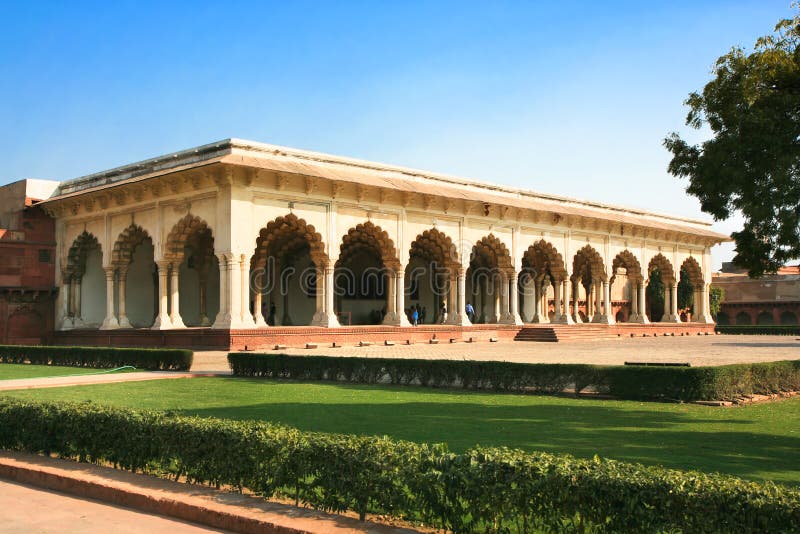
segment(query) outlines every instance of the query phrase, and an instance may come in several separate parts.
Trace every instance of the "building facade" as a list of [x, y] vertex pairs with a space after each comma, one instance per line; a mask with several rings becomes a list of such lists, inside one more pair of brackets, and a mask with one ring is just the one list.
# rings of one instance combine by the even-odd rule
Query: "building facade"
[[36, 344], [50, 342], [54, 328], [54, 304], [57, 292], [55, 281], [56, 247], [54, 221], [37, 205], [40, 200], [51, 196], [59, 182], [41, 180], [23, 180], [0, 187], [0, 344]]
[[724, 263], [721, 271], [713, 276], [712, 284], [725, 292], [716, 320], [721, 324], [750, 325], [797, 325], [800, 317], [800, 266], [783, 266], [777, 273], [752, 280], [745, 270], [737, 268], [731, 263]]
[[663, 283], [665, 304], [661, 322], [678, 322], [677, 281], [684, 270], [695, 294], [694, 322], [714, 323], [708, 312], [708, 290], [711, 279], [710, 247], [729, 238], [714, 232], [706, 222], [557, 197], [444, 175], [246, 141], [230, 139], [65, 182], [42, 205], [55, 220], [58, 297], [54, 320], [57, 330], [174, 329], [196, 328], [243, 330], [306, 325], [329, 328], [374, 324], [408, 326], [416, 308], [419, 321], [464, 327], [472, 324], [577, 323], [650, 322], [645, 305], [645, 287], [655, 271]]

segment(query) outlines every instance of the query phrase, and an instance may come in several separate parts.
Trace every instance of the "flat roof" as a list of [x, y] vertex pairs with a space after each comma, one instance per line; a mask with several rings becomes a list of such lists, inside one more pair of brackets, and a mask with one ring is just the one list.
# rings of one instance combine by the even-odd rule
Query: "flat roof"
[[677, 216], [639, 209], [549, 194], [451, 175], [257, 142], [233, 138], [216, 142], [91, 174], [62, 182], [55, 194], [48, 202], [116, 185], [129, 180], [141, 179], [218, 162], [239, 165], [251, 165], [276, 171], [331, 179], [445, 197], [498, 203], [520, 208], [607, 219], [617, 222], [704, 235], [720, 241], [729, 241], [729, 236], [711, 231], [711, 221]]

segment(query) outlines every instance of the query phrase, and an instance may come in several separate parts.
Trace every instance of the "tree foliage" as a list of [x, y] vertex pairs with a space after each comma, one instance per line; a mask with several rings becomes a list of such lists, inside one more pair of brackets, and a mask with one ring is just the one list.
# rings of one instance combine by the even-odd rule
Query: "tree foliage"
[[800, 99], [800, 16], [778, 22], [773, 34], [758, 39], [751, 54], [740, 48], [734, 48], [717, 60], [713, 69], [713, 79], [699, 92], [691, 93], [686, 102], [690, 109], [685, 123], [696, 129], [706, 126], [712, 131], [712, 138], [698, 145], [690, 145], [674, 132], [663, 141], [673, 156], [668, 168], [673, 175], [690, 180], [686, 191], [700, 200], [702, 210], [723, 221], [739, 210], [745, 218], [743, 230], [731, 234], [736, 244], [735, 263], [748, 269], [751, 277], [774, 271], [789, 260], [800, 257]]
[[710, 314], [711, 312], [712, 317], [716, 318], [721, 308], [722, 300], [723, 302], [725, 295], [725, 290], [721, 287], [715, 286], [711, 286], [709, 292]]
[[651, 321], [659, 321], [664, 314], [665, 302], [665, 288], [660, 271], [655, 269], [649, 274], [649, 281], [646, 288], [647, 310], [648, 315]]
[[678, 307], [681, 311], [692, 307], [693, 305], [694, 289], [690, 281], [689, 273], [684, 269], [680, 270], [677, 292]]

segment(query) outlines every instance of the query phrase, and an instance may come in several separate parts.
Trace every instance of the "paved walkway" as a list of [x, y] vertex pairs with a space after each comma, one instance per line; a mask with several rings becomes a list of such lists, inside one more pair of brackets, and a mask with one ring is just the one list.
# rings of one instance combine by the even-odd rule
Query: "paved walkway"
[[124, 382], [165, 379], [183, 378], [197, 376], [197, 373], [185, 372], [165, 372], [143, 372], [109, 373], [89, 375], [78, 375], [64, 376], [0, 380], [0, 391], [36, 388], [46, 388]]
[[[212, 532], [237, 532], [297, 534], [303, 533], [348, 534], [354, 533], [403, 534], [415, 531], [369, 522], [360, 522], [354, 517], [324, 513], [280, 503], [269, 502], [257, 497], [215, 490], [203, 486], [181, 483], [106, 467], [23, 453], [0, 451], [0, 478], [14, 483], [0, 481], [0, 532]], [[135, 512], [122, 507], [135, 508], [146, 513]]]
[[141, 532], [185, 534], [223, 531], [163, 517], [139, 512], [126, 508], [101, 503], [97, 501], [74, 497], [61, 493], [19, 484], [0, 481], [0, 507], [3, 511], [2, 516], [2, 532], [11, 534], [48, 533], [86, 534], [113, 532], [117, 534], [136, 534]]
[[[710, 366], [750, 362], [800, 359], [800, 340], [792, 336], [756, 336], [713, 335], [705, 336], [630, 338], [562, 343], [516, 342], [512, 341], [441, 344], [434, 345], [422, 344], [386, 346], [376, 345], [365, 347], [344, 346], [340, 348], [320, 347], [316, 349], [289, 348], [278, 351], [263, 350], [267, 353], [279, 352], [296, 355], [313, 355], [443, 359], [493, 360], [533, 363], [588, 363], [602, 365], [622, 364], [627, 361], [668, 362], [688, 362], [695, 366]], [[229, 372], [225, 351], [196, 351], [192, 371], [210, 371]]]

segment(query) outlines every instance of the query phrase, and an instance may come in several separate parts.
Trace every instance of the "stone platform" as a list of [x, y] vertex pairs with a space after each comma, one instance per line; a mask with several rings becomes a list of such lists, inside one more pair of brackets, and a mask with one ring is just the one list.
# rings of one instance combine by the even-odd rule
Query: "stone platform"
[[442, 343], [497, 340], [561, 342], [577, 340], [610, 339], [626, 337], [677, 336], [714, 333], [714, 325], [695, 323], [657, 323], [646, 325], [622, 323], [615, 325], [586, 324], [572, 325], [543, 324], [539, 325], [476, 325], [465, 327], [445, 325], [427, 325], [415, 327], [371, 326], [355, 326], [332, 329], [317, 327], [273, 327], [265, 329], [239, 330], [226, 330], [206, 328], [191, 328], [161, 331], [145, 329], [75, 330], [56, 332], [53, 343], [63, 345], [137, 347], [166, 347], [221, 350], [263, 349], [283, 345], [290, 347], [305, 347], [307, 343], [315, 343], [321, 346], [371, 344], [397, 344]]

